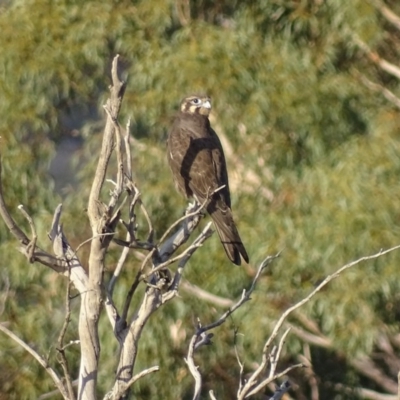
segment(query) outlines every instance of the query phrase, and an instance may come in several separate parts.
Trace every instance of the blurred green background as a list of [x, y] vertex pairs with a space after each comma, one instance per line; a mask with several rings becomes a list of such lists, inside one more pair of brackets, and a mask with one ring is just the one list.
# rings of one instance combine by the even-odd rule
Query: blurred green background
[[[278, 317], [287, 307], [304, 297], [326, 276], [347, 262], [400, 243], [400, 142], [400, 116], [398, 106], [385, 98], [384, 88], [400, 96], [399, 79], [381, 68], [377, 54], [400, 69], [400, 30], [388, 11], [400, 17], [400, 4], [395, 0], [378, 1], [354, 0], [159, 0], [127, 1], [18, 0], [0, 2], [0, 144], [6, 200], [17, 221], [29, 229], [16, 207], [23, 203], [36, 221], [41, 246], [51, 250], [46, 236], [56, 204], [64, 202], [64, 230], [74, 247], [90, 237], [85, 207], [105, 119], [102, 107], [109, 93], [111, 58], [120, 53], [121, 76], [128, 82], [120, 119], [123, 126], [132, 117], [134, 176], [159, 236], [184, 210], [186, 203], [174, 189], [165, 156], [165, 139], [181, 97], [196, 91], [207, 92], [213, 99], [212, 124], [223, 141], [226, 151], [235, 219], [251, 259], [251, 266], [236, 268], [230, 264], [215, 234], [190, 260], [184, 277], [208, 292], [227, 298], [238, 298], [264, 257], [282, 250], [282, 255], [262, 278], [251, 301], [215, 332], [214, 345], [200, 350], [195, 358], [204, 376], [204, 393], [213, 388], [218, 399], [235, 398], [239, 372], [233, 346], [235, 329], [239, 329], [238, 351], [249, 373], [260, 360], [262, 346]], [[293, 389], [287, 398], [320, 400], [370, 398], [364, 388], [374, 393], [396, 393], [400, 358], [399, 252], [374, 260], [348, 270], [288, 321], [295, 327], [289, 336], [279, 368], [308, 358], [313, 367], [290, 374]], [[47, 358], [58, 371], [55, 345], [64, 320], [66, 280], [39, 264], [30, 265], [16, 249], [16, 242], [0, 222], [0, 255], [1, 321]], [[139, 381], [133, 388], [133, 398], [191, 399], [193, 382], [183, 360], [197, 316], [205, 323], [215, 320], [224, 309], [182, 290], [181, 296], [160, 310], [150, 321], [143, 335], [136, 370], [160, 364], [160, 371]], [[36, 399], [53, 389], [52, 382], [34, 359], [0, 332], [0, 399]], [[117, 344], [105, 317], [101, 322], [102, 350], [99, 377], [99, 397], [109, 391], [117, 361]], [[121, 303], [142, 257], [133, 251], [115, 294]], [[67, 340], [75, 340], [79, 299], [75, 299]], [[105, 280], [110, 277], [120, 250], [112, 245]], [[71, 345], [68, 354], [75, 379], [77, 375], [78, 348]], [[79, 254], [85, 264], [86, 246]]]

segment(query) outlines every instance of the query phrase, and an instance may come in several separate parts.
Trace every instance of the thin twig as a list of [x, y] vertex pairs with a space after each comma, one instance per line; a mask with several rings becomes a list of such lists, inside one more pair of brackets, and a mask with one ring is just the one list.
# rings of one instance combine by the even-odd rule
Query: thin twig
[[60, 378], [54, 370], [50, 367], [45, 359], [41, 356], [31, 347], [3, 325], [4, 324], [0, 324], [0, 330], [7, 335], [18, 344], [33, 356], [42, 366], [50, 376], [57, 387], [59, 391], [62, 395], [64, 399], [69, 400], [68, 393], [62, 382]]
[[58, 345], [57, 349], [60, 359], [59, 361], [62, 367], [64, 374], [64, 378], [66, 382], [68, 392], [70, 400], [75, 400], [75, 396], [73, 388], [72, 379], [69, 371], [68, 362], [65, 353], [64, 339], [70, 321], [71, 313], [70, 302], [71, 298], [70, 293], [71, 295], [71, 287], [72, 283], [70, 279], [70, 272], [69, 270], [68, 282], [67, 286], [66, 299], [66, 313], [63, 326], [61, 330], [60, 334], [58, 338]]
[[127, 121], [125, 134], [123, 135], [125, 154], [126, 152], [126, 174], [128, 179], [132, 181], [132, 160], [131, 156], [130, 139], [130, 134], [131, 118], [128, 118], [128, 121]]
[[202, 204], [198, 206], [197, 204], [193, 207], [195, 207], [194, 211], [192, 211], [186, 214], [174, 222], [165, 232], [161, 238], [158, 242], [159, 246], [175, 227], [179, 225], [181, 222], [200, 214], [200, 213], [206, 204], [207, 200], [208, 202], [208, 197]]
[[200, 398], [200, 394], [202, 385], [202, 378], [197, 366], [195, 365], [194, 360], [194, 353], [195, 347], [198, 337], [197, 333], [193, 335], [189, 345], [189, 348], [187, 357], [185, 360], [192, 375], [195, 381], [195, 386], [194, 391], [193, 400], [197, 400]]
[[210, 389], [209, 393], [211, 400], [217, 400], [212, 389], [211, 391]]
[[[118, 260], [117, 265], [110, 280], [108, 287], [108, 293], [111, 298], [113, 297], [113, 293], [116, 282], [118, 279], [121, 271], [124, 265], [129, 253], [129, 248], [127, 247], [123, 247], [122, 251]], [[130, 234], [128, 233], [127, 233], [127, 239], [129, 242], [130, 238]]]
[[175, 262], [184, 258], [190, 257], [192, 253], [193, 255], [194, 250], [202, 246], [202, 242], [193, 242], [192, 244], [181, 253], [178, 255], [174, 257], [169, 259], [162, 263], [158, 265], [146, 274], [142, 275], [141, 280], [145, 280], [149, 278], [149, 276], [153, 275], [154, 273], [164, 269], [168, 266]]
[[217, 327], [224, 323], [229, 316], [231, 315], [246, 302], [250, 300], [250, 297], [256, 286], [256, 284], [265, 268], [270, 265], [271, 262], [279, 256], [279, 252], [277, 255], [267, 257], [260, 265], [250, 287], [247, 291], [244, 288], [241, 298], [237, 302], [214, 322], [202, 327], [199, 321], [195, 332], [190, 342], [187, 356], [185, 360], [195, 381], [195, 386], [193, 400], [198, 400], [200, 395], [202, 383], [201, 375], [194, 361], [194, 352], [200, 339], [201, 343], [208, 344], [212, 334], [207, 334], [208, 331]]
[[205, 227], [199, 236], [194, 240], [193, 244], [188, 248], [190, 249], [183, 258], [179, 261], [178, 266], [171, 284], [169, 291], [163, 294], [162, 299], [163, 304], [177, 295], [180, 283], [183, 273], [185, 267], [187, 262], [191, 257], [196, 250], [198, 248], [211, 236], [213, 232], [211, 229], [211, 221]]
[[271, 353], [270, 362], [270, 370], [269, 377], [272, 378], [275, 374], [275, 373], [277, 366], [285, 340], [287, 336], [290, 331], [289, 327], [284, 333], [281, 338], [279, 342], [279, 344], [273, 356], [273, 358]]
[[116, 203], [120, 196], [123, 191], [124, 164], [123, 162], [121, 132], [120, 126], [118, 121], [114, 115], [112, 115], [112, 111], [107, 103], [103, 107], [112, 123], [114, 128], [115, 138], [116, 143], [117, 165], [117, 181], [114, 188], [109, 205], [109, 208], [112, 209], [115, 207]]
[[267, 378], [261, 382], [248, 393], [243, 397], [238, 397], [241, 399], [247, 398], [261, 391], [266, 386], [273, 381], [278, 379], [281, 377], [286, 375], [291, 371], [298, 368], [302, 368], [305, 366], [301, 363], [298, 363], [287, 368], [283, 371], [277, 374], [276, 374], [271, 378]]
[[100, 237], [110, 236], [114, 235], [114, 232], [110, 232], [106, 233], [101, 233], [94, 235], [86, 240], [79, 244], [74, 252], [74, 255], [76, 255], [81, 248], [86, 244], [91, 242], [96, 239]]
[[383, 1], [377, 0], [373, 0], [372, 3], [375, 7], [377, 7], [386, 20], [390, 22], [394, 27], [400, 31], [400, 17], [396, 14], [388, 7], [386, 5]]
[[[364, 256], [339, 268], [336, 272], [328, 276], [306, 297], [294, 305], [288, 308], [281, 316], [275, 326], [270, 336], [264, 346], [262, 354], [263, 354], [261, 363], [254, 373], [250, 377], [244, 387], [242, 392], [244, 395], [240, 398], [244, 399], [247, 395], [250, 389], [253, 388], [256, 381], [261, 373], [266, 367], [268, 360], [268, 351], [272, 343], [275, 339], [280, 329], [289, 315], [294, 311], [302, 306], [309, 301], [323, 288], [331, 281], [339, 276], [342, 272], [363, 261], [374, 259], [382, 256], [400, 248], [400, 244], [386, 250], [382, 250], [377, 253], [370, 256]], [[253, 393], [254, 389], [250, 392]]]
[[2, 184], [2, 163], [0, 158], [0, 214], [2, 218], [7, 226], [9, 230], [20, 243], [24, 245], [29, 245], [29, 240], [25, 233], [21, 230], [9, 213], [4, 200]]
[[30, 263], [32, 263], [35, 261], [34, 256], [34, 252], [36, 247], [37, 239], [37, 235], [36, 228], [34, 222], [32, 218], [25, 209], [23, 205], [22, 204], [18, 206], [19, 211], [20, 210], [27, 220], [31, 228], [31, 231], [32, 237], [29, 243], [26, 248], [27, 257]]
[[357, 71], [357, 73], [361, 81], [365, 86], [374, 91], [377, 92], [381, 93], [384, 97], [398, 108], [400, 109], [400, 98], [397, 96], [391, 91], [385, 87], [370, 80], [364, 75], [362, 74]]
[[234, 301], [231, 299], [218, 296], [206, 291], [198, 286], [197, 286], [186, 280], [182, 280], [180, 287], [183, 290], [200, 299], [208, 302], [216, 306], [223, 307], [230, 307], [234, 305]]
[[239, 329], [235, 328], [234, 337], [234, 346], [235, 354], [239, 367], [239, 385], [237, 393], [238, 394], [240, 393], [243, 386], [243, 379], [244, 365], [241, 361], [240, 358], [237, 344], [238, 330]]
[[231, 315], [246, 302], [250, 300], [252, 292], [253, 292], [262, 272], [271, 264], [273, 260], [280, 256], [280, 252], [273, 256], [268, 256], [260, 265], [250, 287], [246, 292], [245, 288], [242, 293], [241, 299], [232, 307], [225, 312], [218, 320], [203, 327], [202, 326], [202, 331], [207, 331], [214, 328], [219, 326]]
[[369, 46], [358, 37], [352, 33], [352, 39], [355, 44], [363, 51], [371, 62], [380, 67], [380, 69], [393, 76], [400, 80], [400, 68], [397, 66], [391, 63], [379, 56], [379, 54], [371, 50]]
[[154, 237], [154, 228], [153, 228], [151, 220], [146, 208], [143, 203], [141, 199], [140, 200], [140, 204], [141, 210], [143, 214], [144, 215], [148, 225], [148, 228], [149, 232], [147, 236], [146, 241], [150, 243], [153, 243]]
[[126, 390], [136, 382], [143, 377], [151, 373], [159, 371], [159, 366], [155, 366], [153, 367], [152, 367], [142, 371], [134, 376], [126, 383], [126, 387], [125, 390]]

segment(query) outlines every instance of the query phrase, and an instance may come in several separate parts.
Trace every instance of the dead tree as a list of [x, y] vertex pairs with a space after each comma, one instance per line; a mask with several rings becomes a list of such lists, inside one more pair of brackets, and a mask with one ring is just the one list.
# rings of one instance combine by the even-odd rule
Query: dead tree
[[[59, 357], [63, 372], [62, 377], [31, 347], [0, 323], [0, 329], [30, 353], [46, 370], [64, 399], [95, 400], [97, 396], [97, 374], [99, 365], [100, 345], [98, 326], [100, 315], [104, 310], [107, 314], [111, 330], [120, 344], [114, 383], [104, 398], [115, 400], [127, 398], [131, 386], [141, 378], [158, 370], [159, 366], [151, 366], [135, 375], [133, 373], [141, 335], [150, 316], [177, 295], [185, 265], [193, 254], [212, 233], [210, 222], [188, 246], [177, 255], [175, 253], [188, 239], [201, 220], [203, 204], [189, 205], [184, 216], [174, 223], [157, 242], [154, 238], [152, 222], [141, 199], [141, 195], [132, 178], [129, 122], [124, 130], [117, 121], [126, 84], [118, 78], [118, 56], [113, 59], [110, 97], [104, 107], [107, 117], [100, 154], [89, 197], [87, 210], [92, 236], [83, 244], [89, 244], [90, 248], [86, 272], [78, 255], [80, 247], [72, 249], [61, 225], [62, 204], [57, 207], [49, 233], [53, 246], [53, 255], [40, 248], [34, 222], [23, 206], [18, 206], [31, 226], [31, 238], [16, 223], [5, 204], [1, 179], [1, 162], [0, 167], [0, 214], [10, 231], [20, 244], [19, 250], [25, 255], [30, 263], [40, 263], [69, 280], [66, 307], [66, 318], [58, 339]], [[304, 299], [286, 310], [276, 324], [270, 336], [266, 339], [257, 368], [245, 378], [243, 365], [237, 351], [238, 371], [237, 399], [246, 399], [265, 390], [266, 386], [304, 364], [297, 364], [278, 372], [278, 362], [290, 327], [282, 334], [281, 330], [288, 316], [308, 301], [333, 279], [350, 267], [364, 260], [378, 257], [400, 247], [398, 246], [346, 265], [328, 277]], [[201, 346], [210, 343], [214, 329], [223, 324], [229, 316], [251, 299], [251, 295], [261, 274], [277, 256], [272, 256], [265, 259], [260, 265], [250, 287], [243, 290], [241, 298], [236, 301], [227, 300], [223, 303], [229, 308], [213, 323], [203, 326], [199, 319], [188, 347], [186, 362], [195, 382], [193, 399], [199, 399], [202, 387], [201, 371], [194, 361], [194, 353]], [[78, 291], [80, 300], [79, 325], [80, 363], [77, 392], [70, 373], [64, 339], [71, 313], [69, 304], [71, 285]], [[113, 294], [130, 249], [140, 249], [148, 253], [134, 277], [121, 310], [113, 302]], [[106, 282], [104, 276], [106, 255], [112, 241], [122, 248], [119, 260], [110, 280]], [[105, 201], [104, 186], [113, 151], [116, 153], [117, 171], [112, 191]], [[140, 240], [137, 236], [137, 213], [143, 213], [148, 226], [147, 238]], [[137, 308], [130, 312], [130, 306], [140, 284], [145, 286], [145, 292]], [[273, 400], [280, 399], [290, 388], [289, 382], [285, 379], [272, 395]], [[122, 239], [115, 236], [118, 223], [125, 228], [126, 236]], [[167, 267], [174, 263], [178, 265], [172, 273]], [[217, 399], [211, 390], [210, 398]]]

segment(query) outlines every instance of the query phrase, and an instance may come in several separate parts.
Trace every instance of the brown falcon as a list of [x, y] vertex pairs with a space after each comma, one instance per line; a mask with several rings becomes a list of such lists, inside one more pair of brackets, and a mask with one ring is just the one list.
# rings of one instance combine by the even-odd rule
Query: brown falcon
[[232, 216], [230, 195], [226, 163], [221, 143], [217, 135], [210, 125], [208, 117], [211, 110], [211, 102], [209, 96], [193, 95], [183, 99], [180, 106], [180, 110], [175, 119], [167, 140], [168, 159], [175, 183], [179, 191], [187, 197], [193, 197], [201, 204], [206, 203], [205, 208], [212, 218], [223, 246], [229, 259], [235, 264], [241, 265], [241, 255], [245, 261], [249, 261], [248, 255], [242, 242]]

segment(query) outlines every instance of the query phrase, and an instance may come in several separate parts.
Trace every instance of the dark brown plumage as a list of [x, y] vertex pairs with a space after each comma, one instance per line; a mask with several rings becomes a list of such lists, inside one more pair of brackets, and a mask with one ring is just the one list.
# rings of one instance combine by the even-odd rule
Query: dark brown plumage
[[[181, 103], [180, 110], [175, 119], [167, 141], [169, 163], [177, 189], [187, 197], [193, 197], [201, 204], [207, 200], [206, 209], [214, 221], [215, 227], [229, 259], [235, 264], [240, 265], [242, 256], [245, 261], [249, 261], [247, 253], [238, 233], [231, 211], [231, 204], [226, 163], [222, 147], [219, 138], [210, 125], [208, 117], [211, 110], [211, 104], [209, 96], [187, 96]], [[225, 186], [217, 191], [221, 186]]]

